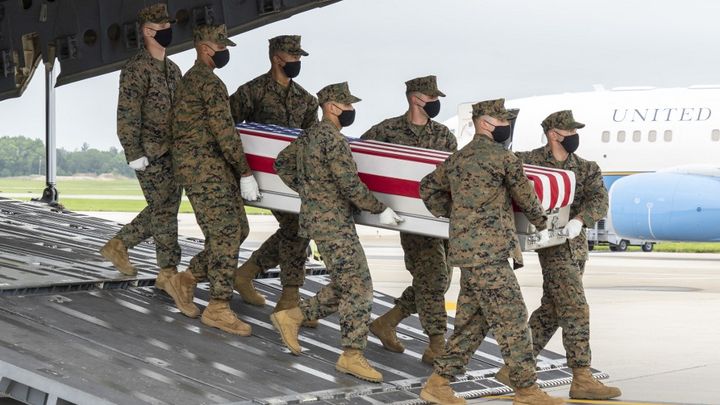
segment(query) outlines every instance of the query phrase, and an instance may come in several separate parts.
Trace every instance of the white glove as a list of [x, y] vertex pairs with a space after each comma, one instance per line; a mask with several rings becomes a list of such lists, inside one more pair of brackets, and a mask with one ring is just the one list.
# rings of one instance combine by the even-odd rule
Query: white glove
[[380, 223], [384, 225], [395, 226], [404, 221], [404, 218], [399, 216], [388, 206], [380, 215]]
[[543, 246], [547, 244], [548, 243], [550, 239], [549, 235], [549, 231], [546, 229], [537, 233], [537, 237], [538, 239], [537, 244]]
[[259, 190], [259, 187], [253, 175], [241, 177], [240, 183], [241, 191], [241, 195], [244, 200], [251, 201], [256, 201], [261, 200], [262, 196]]
[[139, 171], [144, 171], [147, 167], [149, 165], [149, 161], [147, 157], [144, 156], [140, 158], [133, 161], [129, 162], [129, 166], [134, 170]]
[[582, 233], [583, 224], [580, 220], [576, 219], [571, 219], [563, 229], [563, 233], [567, 235], [568, 239], [573, 239], [580, 235], [581, 231]]

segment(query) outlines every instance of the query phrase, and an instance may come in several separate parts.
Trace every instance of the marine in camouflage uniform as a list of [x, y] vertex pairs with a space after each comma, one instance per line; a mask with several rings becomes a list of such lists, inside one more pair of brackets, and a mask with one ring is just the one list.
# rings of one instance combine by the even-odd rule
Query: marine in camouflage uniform
[[[271, 64], [270, 71], [240, 86], [230, 98], [231, 111], [236, 124], [244, 121], [278, 125], [286, 127], [307, 129], [318, 122], [318, 100], [289, 76], [297, 76], [301, 56], [308, 56], [307, 52], [301, 48], [301, 37], [296, 35], [284, 35], [269, 39], [269, 49]], [[278, 211], [272, 211], [279, 224], [279, 229], [258, 248], [236, 273], [235, 287], [245, 301], [254, 305], [264, 306], [265, 300], [253, 287], [252, 280], [258, 273], [280, 265], [280, 278], [283, 289], [281, 296], [275, 307], [275, 312], [297, 306], [299, 302], [299, 287], [304, 284], [306, 252], [310, 240], [298, 236], [298, 214]], [[290, 67], [296, 67], [292, 72]]]
[[175, 180], [172, 157], [171, 123], [172, 119], [172, 106], [177, 85], [181, 77], [181, 72], [177, 65], [165, 56], [165, 50], [150, 33], [161, 27], [170, 28], [170, 21], [165, 4], [155, 4], [141, 10], [138, 14], [138, 22], [144, 35], [145, 46], [136, 55], [129, 59], [121, 70], [117, 114], [117, 132], [128, 162], [137, 167], [136, 175], [148, 205], [131, 222], [124, 226], [101, 250], [101, 254], [110, 260], [121, 273], [135, 276], [136, 270], [129, 260], [127, 249], [132, 248], [152, 235], [155, 243], [157, 264], [161, 268], [155, 285], [164, 289], [167, 279], [175, 273], [181, 257], [181, 250], [178, 243], [177, 214], [181, 200], [182, 190]]
[[224, 25], [203, 25], [195, 28], [194, 37], [198, 58], [182, 79], [177, 90], [173, 131], [174, 137], [174, 156], [178, 181], [185, 189], [205, 239], [204, 249], [192, 259], [188, 270], [178, 274], [169, 280], [169, 292], [179, 309], [187, 316], [198, 317], [199, 311], [193, 302], [193, 292], [197, 282], [210, 280], [210, 303], [202, 314], [202, 323], [236, 334], [246, 336], [252, 332], [250, 326], [239, 320], [228, 306], [233, 293], [233, 282], [240, 245], [249, 233], [248, 222], [240, 192], [239, 182], [241, 178], [252, 175], [246, 159], [241, 141], [236, 133], [231, 115], [227, 90], [220, 78], [213, 71], [216, 66], [214, 56], [227, 52], [226, 46], [235, 46], [229, 39]]
[[[370, 329], [381, 341], [386, 349], [396, 352], [404, 352], [404, 346], [397, 338], [395, 329], [400, 321], [414, 313], [418, 313], [423, 330], [430, 337], [430, 342], [422, 357], [422, 361], [428, 364], [432, 364], [436, 355], [443, 351], [447, 326], [447, 317], [444, 295], [449, 286], [452, 270], [447, 261], [448, 240], [400, 232], [400, 240], [403, 248], [406, 269], [413, 275], [412, 283], [395, 302], [396, 306], [370, 324]], [[457, 151], [457, 143], [455, 137], [446, 126], [431, 119], [439, 112], [439, 97], [446, 96], [438, 89], [436, 76], [431, 75], [406, 81], [406, 95], [410, 109], [403, 115], [385, 120], [371, 128], [360, 137], [366, 140], [372, 140], [416, 147], [452, 152]]]
[[279, 154], [275, 164], [276, 171], [286, 184], [299, 193], [301, 200], [299, 225], [301, 237], [315, 239], [332, 280], [313, 297], [301, 302], [300, 307], [273, 313], [270, 318], [286, 344], [295, 355], [301, 351], [297, 338], [299, 325], [305, 320], [316, 320], [338, 312], [340, 317], [341, 341], [344, 351], [336, 365], [337, 370], [374, 382], [382, 381], [382, 375], [368, 364], [362, 353], [366, 346], [373, 295], [372, 283], [366, 259], [355, 228], [353, 213], [356, 209], [377, 213], [384, 212], [387, 207], [377, 199], [360, 179], [347, 141], [340, 131], [342, 121], [339, 117], [344, 111], [349, 112], [352, 108], [351, 104], [361, 100], [351, 94], [346, 82], [327, 86], [317, 94], [323, 109], [323, 119]]
[[[548, 139], [548, 145], [528, 152], [517, 152], [516, 156], [526, 164], [573, 171], [576, 178], [575, 197], [570, 209], [570, 217], [579, 222], [580, 234], [561, 245], [537, 250], [543, 274], [543, 294], [540, 307], [533, 312], [529, 320], [533, 341], [533, 353], [536, 358], [560, 326], [563, 330], [563, 342], [566, 352], [568, 366], [573, 369], [574, 377], [570, 392], [571, 398], [586, 399], [609, 399], [622, 395], [619, 389], [605, 386], [593, 378], [589, 368], [591, 364], [589, 308], [585, 295], [582, 278], [588, 255], [588, 245], [585, 230], [586, 226], [592, 226], [608, 213], [608, 196], [599, 166], [594, 162], [582, 159], [574, 151], [578, 143], [566, 150], [561, 141], [567, 139], [565, 146], [574, 138], [579, 142], [577, 131], [585, 126], [575, 120], [570, 110], [563, 110], [549, 115], [541, 124]], [[504, 378], [505, 370], [501, 370], [500, 377]]]
[[480, 102], [473, 105], [473, 119], [476, 129], [476, 136], [467, 146], [449, 158], [421, 181], [420, 193], [428, 209], [437, 217], [450, 217], [449, 257], [451, 265], [461, 267], [461, 285], [453, 334], [446, 344], [445, 352], [435, 359], [434, 372], [421, 393], [421, 398], [431, 402], [454, 404], [464, 404], [464, 399], [456, 397], [448, 382], [452, 377], [464, 372], [467, 362], [489, 331], [493, 331], [504, 358], [510, 366], [511, 378], [517, 388], [515, 404], [556, 404], [564, 401], [554, 401], [537, 388], [535, 366], [525, 304], [509, 259], [514, 259], [516, 269], [522, 266], [522, 257], [515, 229], [511, 203], [513, 200], [540, 231], [546, 229], [547, 217], [518, 159], [493, 138], [494, 132], [506, 129], [509, 133], [509, 121], [514, 118], [513, 113], [505, 109], [503, 99]]

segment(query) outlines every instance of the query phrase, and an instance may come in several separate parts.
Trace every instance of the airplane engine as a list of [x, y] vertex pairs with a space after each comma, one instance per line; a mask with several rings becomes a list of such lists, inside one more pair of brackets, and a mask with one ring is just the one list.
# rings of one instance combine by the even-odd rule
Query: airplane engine
[[610, 203], [609, 218], [616, 233], [623, 238], [648, 240], [689, 241], [720, 241], [720, 177], [677, 173], [658, 172], [626, 176], [615, 181], [610, 190]]

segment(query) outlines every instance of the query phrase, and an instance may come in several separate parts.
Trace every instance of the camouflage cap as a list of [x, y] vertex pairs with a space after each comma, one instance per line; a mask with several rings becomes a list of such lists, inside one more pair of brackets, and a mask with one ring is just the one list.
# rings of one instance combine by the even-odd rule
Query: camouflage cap
[[415, 92], [419, 92], [427, 96], [432, 97], [445, 97], [446, 95], [438, 89], [437, 84], [437, 78], [433, 75], [428, 76], [415, 78], [405, 82], [406, 86], [406, 93]]
[[269, 40], [269, 49], [272, 51], [283, 51], [288, 53], [292, 55], [296, 55], [307, 56], [310, 54], [301, 48], [301, 36], [297, 35], [280, 35], [282, 36], [277, 36]]
[[195, 42], [204, 41], [212, 42], [219, 45], [234, 46], [237, 45], [228, 38], [226, 27], [223, 23], [220, 25], [201, 25], [194, 28], [193, 37]]
[[505, 120], [511, 120], [516, 118], [517, 113], [514, 112], [505, 108], [504, 104], [505, 98], [482, 101], [472, 105], [472, 117], [474, 118], [485, 115], [498, 119]]
[[347, 81], [326, 86], [317, 93], [319, 105], [332, 101], [343, 104], [352, 104], [361, 101], [361, 99], [356, 97], [350, 93], [349, 87]]
[[551, 114], [543, 120], [541, 124], [544, 132], [546, 132], [551, 129], [571, 130], [578, 129], [585, 127], [585, 124], [575, 121], [571, 110], [562, 110]]
[[137, 19], [139, 24], [143, 24], [148, 22], [161, 24], [166, 23], [173, 23], [176, 21], [170, 18], [168, 13], [166, 4], [162, 3], [158, 3], [146, 7], [142, 9], [138, 12]]

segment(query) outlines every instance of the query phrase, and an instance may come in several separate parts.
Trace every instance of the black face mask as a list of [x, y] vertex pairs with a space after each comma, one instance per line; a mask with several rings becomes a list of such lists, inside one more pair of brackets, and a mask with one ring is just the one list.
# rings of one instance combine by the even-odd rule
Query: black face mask
[[346, 127], [351, 126], [355, 119], [355, 115], [356, 111], [354, 109], [352, 110], [343, 110], [342, 112], [338, 117], [339, 122], [342, 127]]
[[286, 62], [284, 66], [283, 65], [283, 70], [285, 74], [288, 78], [294, 78], [298, 76], [300, 72], [301, 68], [301, 61], [295, 61], [291, 62]]
[[229, 51], [230, 50], [226, 49], [221, 51], [216, 51], [214, 55], [213, 54], [212, 59], [217, 69], [224, 67], [229, 62], [230, 54], [229, 56]]
[[172, 28], [168, 28], [161, 30], [156, 30], [154, 38], [158, 44], [164, 48], [167, 48], [171, 44], [173, 36]]
[[510, 137], [511, 133], [511, 125], [506, 125], [504, 126], [495, 126], [494, 130], [492, 131], [492, 135], [495, 142], [502, 143], [506, 141]]
[[440, 101], [441, 100], [434, 100], [436, 101], [426, 102], [423, 108], [429, 118], [433, 118], [437, 116], [439, 114], [441, 106]]
[[578, 134], [572, 134], [574, 135], [565, 136], [561, 144], [565, 150], [569, 153], [572, 153], [576, 151], [579, 145], [579, 138]]

